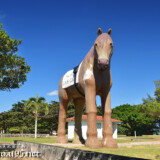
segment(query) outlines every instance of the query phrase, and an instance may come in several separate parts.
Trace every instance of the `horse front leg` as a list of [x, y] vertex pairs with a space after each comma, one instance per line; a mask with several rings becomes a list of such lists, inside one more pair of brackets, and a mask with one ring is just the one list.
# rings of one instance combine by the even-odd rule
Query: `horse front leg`
[[110, 92], [107, 93], [102, 96], [101, 97], [102, 104], [103, 114], [103, 136], [102, 145], [103, 147], [112, 148], [116, 148], [118, 147], [116, 141], [113, 139], [112, 135], [113, 135], [112, 127], [111, 114], [111, 99]]
[[58, 136], [56, 140], [57, 143], [67, 143], [68, 141], [65, 134], [66, 132], [65, 128], [66, 122], [66, 115], [68, 106], [69, 100], [65, 100], [61, 98], [60, 101], [59, 116], [58, 131]]
[[101, 146], [101, 144], [97, 138], [97, 117], [96, 119], [97, 114], [96, 97], [96, 93], [95, 88], [91, 85], [87, 85], [85, 91], [85, 95], [87, 111], [88, 121], [87, 135], [87, 139], [85, 143], [85, 144], [87, 147], [96, 148], [100, 148]]

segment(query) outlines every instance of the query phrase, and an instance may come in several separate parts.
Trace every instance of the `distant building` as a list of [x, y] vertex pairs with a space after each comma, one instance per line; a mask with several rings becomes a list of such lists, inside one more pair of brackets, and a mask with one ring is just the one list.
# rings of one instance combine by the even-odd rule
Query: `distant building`
[[153, 128], [153, 135], [160, 135], [160, 122], [155, 121], [155, 128]]
[[[74, 117], [69, 118], [67, 119], [68, 125], [68, 139], [73, 139], [74, 137], [74, 132], [75, 124]], [[102, 116], [97, 116], [97, 137], [100, 139], [102, 139], [103, 121], [101, 120], [103, 119]], [[87, 115], [83, 115], [82, 118], [82, 134], [84, 139], [88, 138], [87, 137]], [[116, 139], [118, 137], [117, 134], [117, 124], [120, 124], [122, 121], [116, 119], [112, 119], [113, 134], [113, 138]]]

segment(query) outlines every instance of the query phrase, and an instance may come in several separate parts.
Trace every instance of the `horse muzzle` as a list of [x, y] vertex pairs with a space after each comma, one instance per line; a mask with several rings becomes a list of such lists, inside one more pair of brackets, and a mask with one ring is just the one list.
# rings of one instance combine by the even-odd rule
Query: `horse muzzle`
[[97, 65], [98, 69], [104, 71], [102, 70], [106, 70], [109, 66], [109, 60], [105, 59], [101, 58], [103, 59], [98, 59], [98, 61]]

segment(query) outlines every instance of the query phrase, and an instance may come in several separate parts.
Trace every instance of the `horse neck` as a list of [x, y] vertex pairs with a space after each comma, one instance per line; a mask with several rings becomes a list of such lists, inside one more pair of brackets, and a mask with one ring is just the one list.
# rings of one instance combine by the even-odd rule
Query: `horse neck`
[[92, 46], [90, 50], [86, 56], [84, 60], [86, 61], [86, 65], [90, 65], [90, 64], [94, 65], [94, 60], [95, 56], [94, 51], [94, 46]]

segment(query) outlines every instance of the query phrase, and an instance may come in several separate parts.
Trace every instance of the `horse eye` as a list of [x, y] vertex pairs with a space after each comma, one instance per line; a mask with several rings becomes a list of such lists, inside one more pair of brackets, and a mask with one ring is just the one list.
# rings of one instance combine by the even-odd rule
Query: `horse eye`
[[113, 43], [109, 43], [111, 44], [109, 45], [113, 47]]
[[97, 47], [97, 43], [95, 43], [95, 47]]

